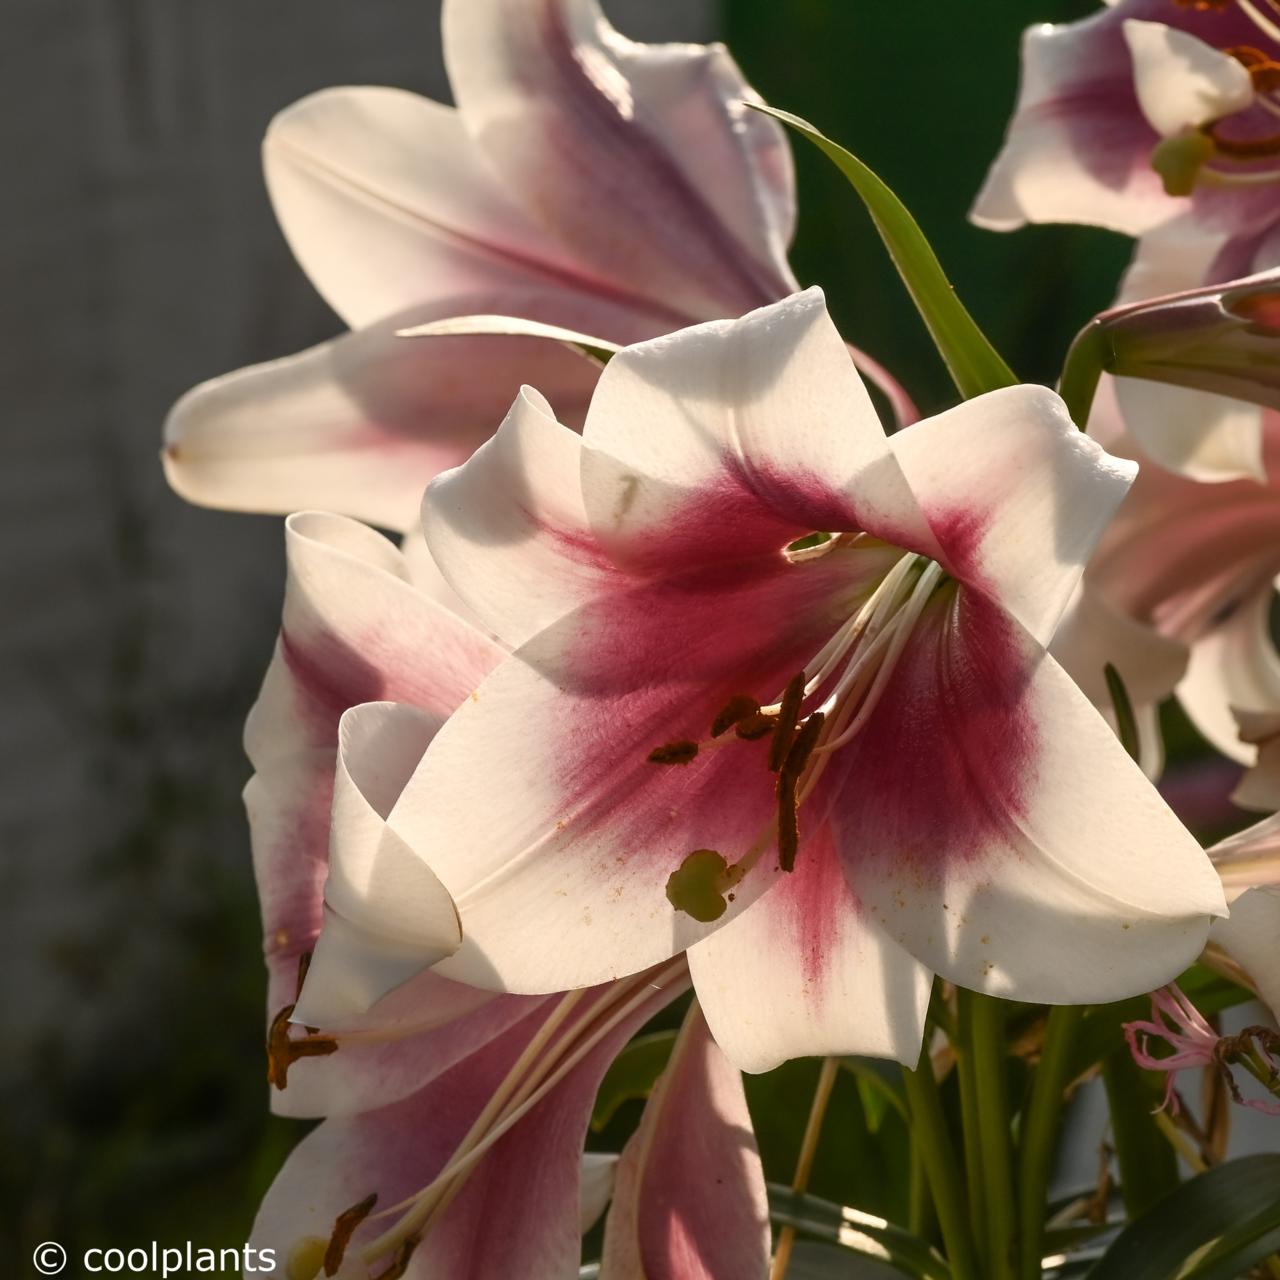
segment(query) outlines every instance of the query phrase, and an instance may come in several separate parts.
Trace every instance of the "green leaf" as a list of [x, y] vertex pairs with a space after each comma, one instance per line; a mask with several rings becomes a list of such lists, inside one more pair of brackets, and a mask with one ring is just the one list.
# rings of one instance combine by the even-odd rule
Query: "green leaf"
[[909, 1119], [905, 1098], [896, 1080], [888, 1078], [889, 1065], [879, 1060], [848, 1057], [841, 1060], [841, 1066], [855, 1077], [868, 1129], [873, 1135], [879, 1132], [890, 1107], [898, 1113], [905, 1122]]
[[[840, 1246], [842, 1250], [871, 1257], [916, 1280], [950, 1280], [950, 1270], [946, 1262], [925, 1241], [881, 1218], [807, 1194], [798, 1193], [771, 1183], [768, 1188], [771, 1220], [776, 1224], [791, 1226], [799, 1234]], [[832, 1270], [825, 1273], [833, 1276], [851, 1273]]]
[[798, 116], [760, 104], [749, 104], [790, 126], [824, 152], [838, 167], [862, 199], [961, 394], [965, 399], [1018, 382], [1016, 377], [988, 341], [957, 296], [923, 232], [897, 196], [868, 166]]
[[616, 1058], [602, 1080], [592, 1115], [591, 1129], [598, 1133], [605, 1128], [621, 1106], [628, 1101], [647, 1098], [669, 1059], [677, 1034], [673, 1029], [641, 1036], [631, 1042]]
[[1244, 1157], [1219, 1166], [1186, 1182], [1126, 1228], [1088, 1274], [1088, 1280], [1171, 1280], [1189, 1259], [1208, 1244], [1215, 1247], [1186, 1274], [1183, 1280], [1232, 1280], [1280, 1245], [1280, 1155], [1263, 1154]]

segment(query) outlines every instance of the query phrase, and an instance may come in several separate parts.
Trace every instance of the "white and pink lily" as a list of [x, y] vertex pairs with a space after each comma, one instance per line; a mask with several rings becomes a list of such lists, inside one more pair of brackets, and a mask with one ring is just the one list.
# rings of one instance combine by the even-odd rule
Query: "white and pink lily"
[[1224, 899], [1210, 864], [1044, 647], [1133, 471], [1074, 430], [1057, 396], [1036, 386], [997, 391], [887, 438], [817, 289], [732, 321], [707, 324], [623, 351], [604, 370], [581, 437], [560, 425], [538, 393], [525, 389], [495, 438], [462, 468], [437, 479], [424, 502], [424, 533], [442, 572], [487, 627], [515, 649], [433, 740], [386, 824], [429, 864], [458, 906], [464, 937], [438, 971], [474, 984], [525, 992], [562, 990], [636, 972], [684, 951], [715, 1038], [739, 1066], [758, 1071], [799, 1053], [868, 1052], [915, 1061], [932, 972], [977, 989], [1037, 1001], [1107, 1000], [1160, 985], [1196, 956]]
[[[284, 1276], [365, 1276], [373, 1259], [380, 1274], [499, 1280], [537, 1264], [547, 1277], [577, 1275], [581, 1231], [599, 1216], [612, 1191], [613, 1160], [582, 1155], [586, 1127], [603, 1072], [632, 1034], [690, 986], [683, 959], [617, 983], [555, 997], [497, 995], [447, 980], [425, 966], [457, 946], [456, 913], [429, 870], [398, 845], [382, 820], [435, 730], [503, 656], [503, 649], [460, 617], [422, 552], [412, 563], [379, 534], [344, 517], [304, 513], [286, 522], [289, 573], [280, 642], [245, 737], [256, 772], [247, 792], [270, 978], [269, 1076], [273, 1109], [284, 1115], [326, 1118], [290, 1159], [266, 1198], [253, 1233], [258, 1247], [274, 1249]], [[642, 1250], [653, 1276], [762, 1275], [770, 1247], [763, 1180], [738, 1075], [710, 1041], [695, 1007], [625, 1166], [609, 1234], [612, 1251]], [[676, 1186], [670, 1126], [678, 1124], [685, 1171], [695, 1181]], [[634, 1273], [618, 1260], [604, 1274], [622, 1280]], [[502, 1205], [504, 1230], [489, 1229], [496, 1206]], [[741, 1228], [723, 1236], [712, 1228], [729, 1220]]]
[[1062, 25], [1037, 24], [1025, 31], [1020, 96], [1003, 145], [971, 214], [979, 224], [1006, 231], [1027, 222], [1078, 222], [1106, 226], [1138, 237], [1181, 218], [1220, 240], [1204, 271], [1206, 280], [1231, 279], [1276, 263], [1280, 251], [1280, 12], [1271, 0], [1117, 0], [1086, 19]]
[[[556, 343], [529, 337], [461, 336], [407, 339], [397, 333], [441, 318], [502, 313], [626, 344], [709, 318], [739, 314], [796, 288], [786, 257], [795, 215], [791, 157], [778, 124], [745, 105], [758, 99], [722, 46], [635, 44], [611, 28], [594, 0], [445, 0], [442, 43], [457, 109], [392, 88], [352, 87], [322, 91], [283, 111], [267, 130], [263, 157], [274, 208], [295, 255], [320, 292], [353, 332], [305, 353], [228, 375], [194, 389], [174, 407], [166, 428], [165, 468], [183, 497], [210, 506], [281, 513], [311, 507], [333, 510], [401, 531], [415, 524], [422, 488], [433, 475], [464, 460], [490, 433], [523, 381], [553, 394], [566, 422], [580, 424], [596, 377], [595, 365]], [[867, 361], [907, 420], [914, 412], [898, 385]]]
[[[1280, 755], [1274, 745], [1280, 726], [1280, 664], [1269, 623], [1275, 580], [1280, 571], [1280, 412], [1269, 408], [1261, 411], [1264, 483], [1244, 478], [1204, 483], [1147, 462], [1090, 560], [1078, 609], [1055, 641], [1055, 652], [1100, 706], [1107, 702], [1100, 671], [1110, 661], [1128, 682], [1142, 719], [1154, 725], [1154, 705], [1173, 691], [1201, 733], [1222, 753], [1251, 768], [1234, 797], [1240, 805], [1263, 810], [1280, 807]], [[1095, 403], [1089, 432], [1116, 455], [1144, 458], [1118, 413], [1113, 384], [1103, 383]]]

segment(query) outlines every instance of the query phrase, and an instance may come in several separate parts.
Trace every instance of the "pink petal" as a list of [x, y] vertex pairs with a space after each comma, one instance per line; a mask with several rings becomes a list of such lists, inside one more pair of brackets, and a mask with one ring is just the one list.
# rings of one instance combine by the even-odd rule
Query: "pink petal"
[[523, 381], [535, 383], [552, 397], [567, 422], [580, 425], [596, 379], [595, 367], [559, 344], [538, 339], [486, 336], [408, 339], [396, 336], [400, 329], [445, 315], [495, 309], [610, 334], [625, 342], [648, 336], [663, 327], [650, 318], [575, 293], [520, 290], [509, 285], [498, 292], [449, 297], [429, 305], [420, 304], [300, 354], [221, 377], [193, 389], [175, 405], [166, 424], [165, 470], [172, 486], [188, 500], [216, 507], [280, 513], [311, 507], [332, 509], [391, 528], [408, 529], [416, 523], [422, 492], [434, 474], [463, 462], [495, 429]]
[[[536, 1105], [490, 1149], [415, 1251], [406, 1280], [503, 1280], [510, 1275], [572, 1275], [580, 1253], [580, 1170], [583, 1140], [599, 1083], [611, 1060], [638, 1028], [685, 988], [680, 981], [657, 990], [638, 1004]], [[328, 1238], [337, 1215], [376, 1191], [379, 1211], [427, 1185], [442, 1167], [551, 1010], [550, 1003], [481, 1046], [417, 1092], [383, 1108], [324, 1122], [293, 1151], [268, 1193], [254, 1225], [251, 1242], [258, 1248], [274, 1248], [285, 1265], [302, 1241]], [[363, 1276], [359, 1251], [389, 1225], [387, 1220], [366, 1220], [353, 1235], [340, 1277]], [[580, 1008], [585, 1016], [610, 992], [592, 993]], [[492, 1230], [494, 1205], [502, 1205], [502, 1230]]]
[[413, 1094], [527, 1017], [545, 998], [499, 995], [458, 984], [429, 971], [415, 976], [383, 998], [360, 1023], [349, 1022], [345, 1030], [334, 1035], [340, 1047], [333, 1054], [296, 1060], [289, 1069], [285, 1090], [271, 1089], [271, 1109], [276, 1114], [300, 1118], [341, 1117], [376, 1110]]
[[1149, 0], [1144, 4], [1121, 3], [1077, 22], [1053, 26], [1043, 23], [1027, 28], [1022, 41], [1022, 75], [1017, 105], [1003, 146], [977, 198], [970, 217], [981, 226], [1007, 231], [1029, 222], [1083, 222], [1137, 235], [1177, 212], [1178, 202], [1165, 194], [1160, 179], [1150, 165], [1150, 154], [1160, 138], [1141, 113], [1134, 87], [1132, 59], [1121, 28], [1124, 19], [1155, 11], [1172, 12], [1167, 0]]
[[980, 396], [892, 436], [892, 450], [929, 521], [942, 552], [940, 561], [953, 575], [999, 602], [1036, 638], [1047, 643], [1072, 596], [1090, 554], [1131, 484], [1136, 467], [1111, 457], [1074, 427], [1060, 399], [1044, 387], [1016, 386]]
[[635, 44], [612, 29], [593, 0], [448, 0], [443, 21], [446, 63], [462, 119], [497, 174], [591, 271], [625, 289], [661, 299], [693, 319], [740, 313], [794, 287], [785, 256], [795, 213], [789, 151], [777, 125], [744, 105], [756, 97], [722, 46]]
[[858, 898], [887, 931], [922, 963], [961, 985], [1013, 998], [1054, 1003], [1116, 999], [1159, 986], [1191, 962], [1204, 944], [1210, 916], [1223, 913], [1222, 891], [1211, 865], [1074, 683], [1023, 629], [977, 595], [962, 590], [938, 596], [925, 611], [884, 696], [862, 734], [841, 750], [832, 780], [836, 841]]
[[766, 1188], [739, 1073], [718, 1049], [695, 1005], [685, 1022], [668, 1065], [648, 1101], [639, 1127], [628, 1143], [618, 1169], [613, 1204], [607, 1222], [600, 1280], [715, 1280], [764, 1276], [769, 1261], [770, 1235]]
[[847, 884], [827, 826], [808, 839], [794, 869], [752, 907], [689, 951], [689, 963], [698, 997], [718, 1045], [735, 1065], [748, 1072], [767, 1071], [794, 1057], [850, 1054], [889, 1057], [913, 1067], [919, 1056], [932, 975], [899, 946], [860, 905]]
[[821, 291], [815, 287], [734, 321], [710, 323], [630, 348], [608, 363], [593, 397], [584, 431], [583, 492], [595, 532], [616, 560], [640, 571], [772, 553], [809, 531], [868, 530], [900, 546], [933, 553], [937, 546], [897, 465], [869, 397], [828, 314]]
[[778, 874], [771, 846], [776, 797], [765, 741], [741, 742], [730, 733], [687, 765], [656, 765], [647, 759], [652, 750], [672, 741], [705, 739], [715, 716], [735, 693], [772, 701], [848, 615], [849, 602], [886, 571], [896, 554], [883, 549], [839, 548], [814, 560], [792, 565], [782, 558], [697, 569], [592, 601], [540, 633], [497, 670], [438, 735], [392, 816], [392, 827], [422, 855], [453, 895], [463, 920], [464, 946], [441, 970], [465, 981], [523, 991], [558, 990], [641, 969], [689, 946], [712, 928], [672, 909], [664, 894], [667, 879], [692, 851], [710, 847], [734, 862], [762, 837], [770, 844], [717, 925], [741, 910]]

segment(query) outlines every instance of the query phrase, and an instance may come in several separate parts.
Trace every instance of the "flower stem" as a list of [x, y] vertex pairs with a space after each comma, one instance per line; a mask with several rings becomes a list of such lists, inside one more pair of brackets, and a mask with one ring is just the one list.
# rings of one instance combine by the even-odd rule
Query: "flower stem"
[[[803, 1193], [807, 1187], [822, 1129], [823, 1122], [838, 1073], [838, 1060], [831, 1056], [823, 1060], [799, 1154], [791, 1189], [798, 1194]], [[780, 1233], [770, 1273], [770, 1280], [784, 1280], [789, 1264], [795, 1233], [793, 1226], [785, 1225]]]
[[959, 988], [956, 993], [957, 1014], [953, 1046], [955, 1050], [963, 1137], [963, 1152], [971, 1228], [979, 1258], [986, 1262], [989, 1251], [987, 1232], [986, 1186], [983, 1170], [983, 1154], [980, 1136], [982, 1125], [978, 1098], [977, 1065], [974, 1057], [969, 992]]
[[1106, 1090], [1120, 1176], [1120, 1187], [1128, 1218], [1138, 1218], [1177, 1186], [1179, 1178], [1175, 1153], [1160, 1131], [1153, 1114], [1158, 1098], [1147, 1085], [1142, 1072], [1134, 1062], [1126, 1046], [1119, 1044], [1102, 1059], [1102, 1076]]
[[968, 1221], [967, 1199], [941, 1102], [931, 1060], [926, 1051], [917, 1070], [903, 1070], [904, 1087], [911, 1119], [911, 1137], [922, 1159], [940, 1226], [953, 1280], [981, 1280]]
[[1014, 1280], [1015, 1221], [1011, 1131], [1007, 1092], [1004, 1006], [995, 998], [975, 993], [961, 993], [967, 996], [966, 1004], [976, 1079], [980, 1144], [988, 1252], [988, 1273], [991, 1280]]
[[1040, 1280], [1050, 1172], [1070, 1066], [1070, 1050], [1084, 1013], [1083, 1006], [1056, 1006], [1049, 1012], [1039, 1061], [1034, 1074], [1030, 1098], [1023, 1120], [1018, 1188], [1020, 1241], [1018, 1274], [1022, 1280]]

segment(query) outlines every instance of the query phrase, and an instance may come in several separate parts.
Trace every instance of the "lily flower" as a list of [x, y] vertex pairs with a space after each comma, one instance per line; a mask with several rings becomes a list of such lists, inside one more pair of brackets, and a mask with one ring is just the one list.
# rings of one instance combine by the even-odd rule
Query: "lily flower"
[[[1174, 692], [1197, 728], [1219, 751], [1251, 769], [1234, 798], [1247, 807], [1271, 810], [1280, 791], [1280, 756], [1270, 747], [1280, 714], [1280, 659], [1269, 627], [1273, 584], [1280, 571], [1280, 412], [1268, 408], [1262, 416], [1264, 483], [1242, 478], [1216, 483], [1200, 482], [1155, 464], [1143, 465], [1131, 490], [1101, 538], [1086, 570], [1081, 616], [1065, 623], [1053, 651], [1100, 706], [1106, 703], [1099, 679], [1102, 661], [1110, 661], [1131, 684], [1131, 692], [1148, 717], [1162, 698]], [[1117, 407], [1114, 384], [1103, 382], [1096, 400], [1089, 433], [1116, 456], [1143, 457]]]
[[[400, 338], [400, 331], [447, 317], [503, 313], [626, 344], [709, 318], [739, 314], [796, 288], [786, 257], [796, 212], [790, 154], [778, 124], [745, 105], [759, 99], [722, 46], [632, 43], [608, 25], [595, 0], [445, 0], [442, 17], [444, 54], [457, 109], [388, 87], [350, 87], [325, 90], [290, 106], [272, 122], [263, 145], [266, 176], [275, 212], [299, 263], [352, 333], [294, 356], [217, 378], [182, 397], [166, 423], [165, 467], [171, 483], [186, 499], [216, 507], [280, 513], [311, 507], [337, 511], [400, 531], [415, 524], [422, 488], [435, 473], [462, 462], [490, 433], [522, 382], [534, 382], [556, 397], [566, 421], [579, 424], [597, 375], [594, 364], [553, 342], [527, 337]], [[905, 419], [915, 412], [897, 384], [868, 360]]]
[[[617, 983], [549, 998], [499, 995], [451, 982], [425, 966], [457, 942], [447, 928], [430, 927], [425, 951], [408, 936], [397, 903], [439, 903], [438, 886], [422, 863], [408, 861], [380, 820], [435, 729], [499, 660], [503, 650], [444, 603], [449, 594], [421, 554], [411, 561], [380, 535], [346, 518], [305, 513], [286, 522], [289, 573], [280, 641], [245, 738], [256, 772], [247, 790], [270, 976], [269, 1076], [273, 1109], [283, 1115], [326, 1118], [289, 1161], [266, 1198], [253, 1232], [259, 1248], [274, 1248], [292, 1276], [367, 1275], [363, 1251], [394, 1275], [446, 1274], [453, 1280], [500, 1280], [538, 1257], [549, 1275], [576, 1275], [580, 1232], [598, 1218], [611, 1194], [614, 1161], [581, 1153], [586, 1127], [603, 1072], [630, 1035], [690, 985], [683, 960]], [[762, 1274], [769, 1253], [763, 1179], [738, 1076], [710, 1042], [696, 1010], [691, 1013], [628, 1173], [622, 1234], [674, 1275]], [[706, 1183], [674, 1191], [664, 1176], [674, 1123], [684, 1145], [695, 1135]], [[504, 1232], [480, 1231], [497, 1202], [505, 1209]], [[704, 1224], [741, 1219], [743, 1231], [718, 1238]], [[380, 909], [380, 931], [364, 928], [370, 902]], [[706, 1271], [677, 1269], [699, 1257]], [[365, 697], [403, 699], [360, 704]]]
[[544, 399], [526, 388], [493, 440], [427, 491], [424, 532], [440, 570], [488, 628], [515, 649], [435, 737], [386, 821], [444, 883], [462, 918], [462, 945], [436, 971], [474, 984], [520, 992], [558, 991], [638, 971], [685, 950], [711, 1031], [736, 1064], [757, 1071], [798, 1053], [866, 1051], [915, 1060], [932, 971], [976, 989], [1033, 1001], [1107, 1000], [1160, 985], [1197, 955], [1223, 896], [1210, 864], [1045, 647], [1095, 542], [1134, 474], [1074, 429], [1058, 397], [1043, 387], [996, 391], [888, 438], [816, 289], [732, 321], [714, 322], [624, 350], [604, 370], [581, 437], [557, 423]]
[[1231, 279], [1280, 260], [1280, 201], [1280, 13], [1271, 0], [1118, 0], [1085, 19], [1061, 25], [1037, 24], [1024, 32], [1020, 97], [1004, 145], [971, 212], [978, 224], [1006, 231], [1027, 222], [1081, 222], [1140, 236], [1180, 218], [1222, 239], [1203, 277], [1208, 281]]

